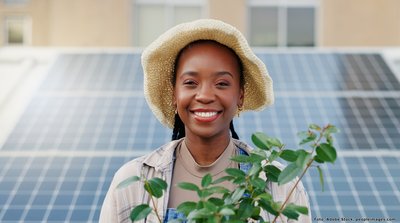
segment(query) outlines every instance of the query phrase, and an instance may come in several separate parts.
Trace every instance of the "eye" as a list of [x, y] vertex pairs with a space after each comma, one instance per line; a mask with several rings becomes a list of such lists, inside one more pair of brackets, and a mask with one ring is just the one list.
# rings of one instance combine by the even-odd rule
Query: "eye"
[[183, 85], [188, 86], [195, 86], [197, 84], [194, 80], [190, 79], [183, 81]]
[[226, 81], [219, 81], [219, 83], [218, 81], [216, 85], [219, 87], [226, 87], [230, 86], [230, 83]]

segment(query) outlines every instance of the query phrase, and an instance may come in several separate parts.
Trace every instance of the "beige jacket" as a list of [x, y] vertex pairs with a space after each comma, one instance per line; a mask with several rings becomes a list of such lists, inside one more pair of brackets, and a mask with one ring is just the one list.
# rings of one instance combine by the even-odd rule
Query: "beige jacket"
[[[170, 184], [172, 178], [174, 157], [174, 152], [177, 146], [183, 139], [179, 139], [168, 143], [147, 155], [133, 160], [125, 164], [116, 172], [106, 196], [101, 210], [100, 219], [100, 223], [122, 223], [131, 222], [129, 217], [132, 209], [136, 206], [140, 204], [146, 203], [152, 206], [148, 194], [144, 189], [143, 183], [139, 182], [135, 182], [127, 187], [120, 189], [116, 188], [119, 183], [131, 176], [143, 176], [149, 179], [153, 177], [158, 177]], [[273, 196], [275, 201], [283, 201], [293, 186], [294, 182], [291, 182], [281, 186], [273, 183], [269, 186], [270, 192]], [[304, 206], [310, 207], [307, 194], [301, 182], [297, 186], [288, 203], [293, 203]], [[155, 205], [159, 214], [163, 220], [167, 209], [169, 194], [169, 189], [162, 198], [155, 200]], [[238, 140], [232, 139], [237, 147], [242, 149], [248, 153], [252, 150], [248, 145]], [[159, 222], [155, 214], [152, 211], [146, 219], [140, 222], [154, 223]], [[306, 223], [311, 222], [311, 213], [307, 216], [301, 215], [298, 222]], [[274, 218], [267, 213], [261, 213], [265, 220], [271, 220]], [[295, 221], [289, 221], [283, 216], [279, 222], [297, 222]], [[276, 165], [281, 166], [279, 163], [273, 163]]]

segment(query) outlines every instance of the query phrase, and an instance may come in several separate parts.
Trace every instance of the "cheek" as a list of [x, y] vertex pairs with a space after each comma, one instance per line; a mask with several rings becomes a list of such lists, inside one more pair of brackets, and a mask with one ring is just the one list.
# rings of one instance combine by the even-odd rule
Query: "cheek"
[[174, 102], [177, 106], [181, 106], [186, 104], [189, 100], [190, 102], [190, 97], [191, 97], [189, 93], [179, 89], [176, 89], [174, 93]]

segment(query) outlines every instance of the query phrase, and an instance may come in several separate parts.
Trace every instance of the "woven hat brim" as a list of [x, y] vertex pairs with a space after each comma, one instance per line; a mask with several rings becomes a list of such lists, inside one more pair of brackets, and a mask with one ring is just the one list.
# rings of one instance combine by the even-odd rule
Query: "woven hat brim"
[[188, 44], [197, 40], [214, 40], [234, 50], [241, 60], [243, 67], [243, 74], [245, 80], [243, 110], [260, 110], [274, 102], [273, 85], [272, 80], [268, 73], [265, 64], [254, 54], [243, 35], [234, 27], [219, 20], [207, 19], [204, 19], [178, 25], [172, 28], [163, 34], [147, 47], [142, 54], [142, 63], [144, 75], [144, 95], [150, 107], [154, 114], [161, 123], [170, 128], [173, 128], [174, 122], [173, 88], [171, 80], [174, 70], [175, 61], [178, 54]]

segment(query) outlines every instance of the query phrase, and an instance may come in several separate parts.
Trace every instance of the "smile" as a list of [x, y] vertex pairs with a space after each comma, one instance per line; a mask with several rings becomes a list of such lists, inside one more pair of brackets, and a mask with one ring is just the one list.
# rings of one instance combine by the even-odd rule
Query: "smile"
[[209, 118], [217, 115], [219, 113], [217, 112], [194, 112], [195, 115], [199, 117], [205, 118]]
[[194, 119], [198, 121], [199, 122], [212, 122], [218, 118], [221, 114], [221, 112], [217, 111], [213, 111], [207, 110], [209, 111], [200, 109], [199, 110], [195, 110], [191, 112], [194, 114]]

